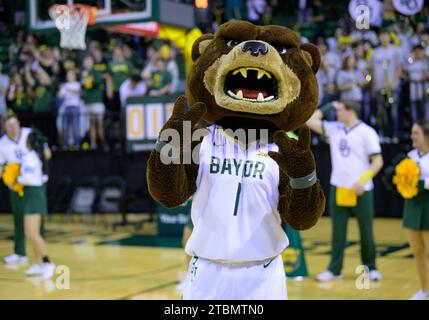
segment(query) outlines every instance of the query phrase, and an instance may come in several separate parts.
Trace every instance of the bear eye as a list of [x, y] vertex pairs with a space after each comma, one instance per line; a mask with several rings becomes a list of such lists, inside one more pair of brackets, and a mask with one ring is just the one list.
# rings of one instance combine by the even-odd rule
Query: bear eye
[[228, 40], [230, 41], [226, 41], [228, 42], [226, 43], [228, 47], [232, 47], [238, 44], [240, 42], [236, 40]]
[[283, 46], [278, 46], [274, 48], [280, 53], [278, 54], [285, 54], [287, 52], [287, 48]]

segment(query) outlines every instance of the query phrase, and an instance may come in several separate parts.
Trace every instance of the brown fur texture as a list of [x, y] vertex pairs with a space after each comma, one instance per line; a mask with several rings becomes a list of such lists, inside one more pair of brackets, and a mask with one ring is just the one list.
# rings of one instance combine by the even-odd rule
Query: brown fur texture
[[290, 178], [296, 178], [305, 176], [315, 169], [315, 160], [310, 148], [311, 136], [310, 129], [306, 126], [300, 129], [298, 141], [291, 139], [281, 131], [277, 131], [274, 136], [274, 139], [279, 148], [279, 152], [269, 152], [269, 156], [275, 160], [279, 165], [280, 169], [280, 183], [279, 190], [281, 195], [279, 200], [278, 209], [283, 220], [296, 230], [303, 230], [308, 229], [314, 226], [323, 212], [325, 205], [325, 197], [319, 181], [311, 187], [304, 189], [294, 189], [290, 187], [289, 182]]
[[[256, 26], [248, 22], [240, 21], [232, 21], [220, 26], [215, 35], [204, 35], [194, 43], [192, 54], [194, 62], [187, 80], [186, 96], [191, 110], [184, 113], [185, 98], [179, 98], [176, 102], [172, 116], [162, 129], [173, 128], [181, 131], [183, 120], [191, 120], [193, 131], [197, 130], [197, 121], [201, 118], [209, 123], [215, 123], [226, 129], [268, 129], [271, 136], [279, 147], [279, 152], [270, 152], [270, 156], [280, 165], [280, 197], [278, 207], [282, 219], [293, 228], [299, 230], [307, 229], [313, 226], [324, 211], [325, 199], [319, 181], [307, 189], [292, 189], [289, 184], [290, 179], [303, 177], [315, 170], [315, 160], [310, 148], [310, 133], [308, 128], [301, 129], [298, 142], [288, 138], [285, 132], [301, 128], [313, 113], [317, 106], [318, 88], [315, 74], [320, 66], [320, 55], [317, 48], [310, 44], [301, 44], [297, 35], [289, 28], [278, 26]], [[179, 206], [195, 193], [198, 164], [162, 164], [159, 152], [153, 150], [150, 156], [147, 173], [149, 191], [153, 198], [168, 207]], [[223, 87], [226, 77], [239, 68], [254, 68], [264, 70], [276, 80], [278, 93], [274, 100], [258, 103], [234, 99], [227, 95]], [[266, 53], [255, 56], [244, 50], [244, 44], [252, 39], [268, 48]]]

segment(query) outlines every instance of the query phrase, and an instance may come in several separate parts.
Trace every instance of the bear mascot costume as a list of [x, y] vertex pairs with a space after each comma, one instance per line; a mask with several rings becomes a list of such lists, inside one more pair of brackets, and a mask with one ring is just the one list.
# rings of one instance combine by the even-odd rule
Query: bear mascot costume
[[[215, 34], [205, 34], [195, 41], [192, 50], [193, 65], [187, 79], [186, 97], [180, 97], [175, 103], [172, 115], [162, 128], [154, 150], [150, 154], [147, 170], [147, 181], [151, 196], [166, 207], [176, 207], [192, 197], [191, 215], [194, 228], [185, 249], [192, 257], [183, 290], [183, 299], [287, 299], [286, 279], [281, 254], [288, 245], [288, 239], [281, 226], [282, 222], [297, 230], [305, 230], [315, 225], [324, 210], [325, 198], [316, 173], [314, 156], [310, 149], [311, 134], [305, 123], [317, 108], [318, 88], [315, 74], [320, 66], [320, 53], [313, 44], [302, 44], [299, 37], [290, 29], [280, 26], [257, 26], [245, 21], [231, 21], [220, 26]], [[287, 134], [296, 130], [299, 139], [292, 139]]]

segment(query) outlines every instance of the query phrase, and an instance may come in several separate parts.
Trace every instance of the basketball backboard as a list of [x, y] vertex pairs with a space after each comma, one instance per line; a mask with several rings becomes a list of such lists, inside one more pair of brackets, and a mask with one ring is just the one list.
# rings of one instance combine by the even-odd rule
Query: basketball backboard
[[55, 4], [66, 4], [70, 5], [78, 3], [81, 4], [86, 4], [97, 8], [96, 25], [120, 24], [134, 22], [150, 21], [158, 14], [154, 14], [154, 9], [157, 9], [157, 6], [153, 6], [153, 0], [27, 0], [27, 24], [32, 31], [40, 30], [53, 29], [55, 28], [55, 24], [49, 16], [49, 7]]

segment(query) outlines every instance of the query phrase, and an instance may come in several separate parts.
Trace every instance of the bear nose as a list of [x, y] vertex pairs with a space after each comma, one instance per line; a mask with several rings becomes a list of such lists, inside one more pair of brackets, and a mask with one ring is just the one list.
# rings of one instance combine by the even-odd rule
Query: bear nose
[[265, 44], [261, 42], [253, 41], [249, 41], [245, 42], [242, 48], [242, 51], [245, 52], [250, 51], [252, 56], [257, 56], [261, 53], [262, 54], [267, 54], [268, 52], [268, 46]]

